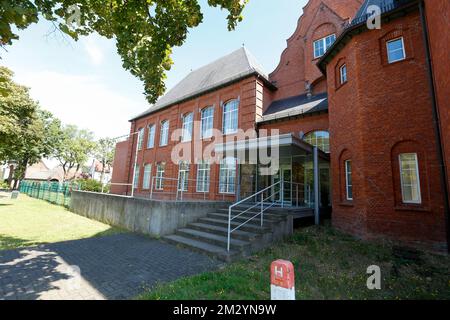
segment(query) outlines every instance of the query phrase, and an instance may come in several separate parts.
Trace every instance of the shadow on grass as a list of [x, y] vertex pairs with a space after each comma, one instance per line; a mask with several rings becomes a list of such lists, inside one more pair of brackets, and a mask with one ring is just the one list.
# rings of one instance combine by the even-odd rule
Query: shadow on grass
[[35, 243], [29, 240], [13, 237], [8, 236], [0, 234], [0, 250], [6, 250], [20, 248], [35, 245]]

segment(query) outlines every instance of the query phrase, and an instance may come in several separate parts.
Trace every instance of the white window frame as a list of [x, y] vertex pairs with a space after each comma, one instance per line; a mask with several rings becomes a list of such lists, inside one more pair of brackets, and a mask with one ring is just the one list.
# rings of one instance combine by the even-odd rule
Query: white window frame
[[207, 161], [202, 161], [197, 164], [197, 176], [196, 191], [200, 193], [204, 193], [209, 192], [210, 184], [210, 178], [211, 166], [209, 162]]
[[[236, 194], [236, 189], [235, 184], [236, 186], [237, 172], [237, 162], [235, 158], [225, 158], [220, 161], [219, 172], [219, 194]], [[226, 183], [223, 188], [222, 180], [224, 174]], [[229, 166], [231, 162], [234, 167]], [[234, 183], [230, 183], [231, 180]]]
[[[404, 39], [403, 37], [400, 37], [393, 39], [386, 42], [386, 50], [388, 62], [389, 64], [394, 63], [400, 61], [402, 61], [406, 59], [406, 52], [404, 44]], [[399, 59], [395, 60], [390, 60], [390, 58], [389, 43], [394, 42], [399, 40], [401, 40], [403, 57]], [[395, 50], [398, 51], [399, 49]]]
[[152, 124], [148, 126], [148, 133], [147, 148], [150, 149], [154, 148], [155, 144], [155, 140], [156, 126], [155, 124]]
[[146, 164], [144, 167], [143, 184], [142, 189], [146, 190], [150, 190], [151, 180], [152, 164]]
[[[234, 99], [229, 101], [223, 105], [223, 111], [222, 126], [223, 134], [226, 135], [237, 133], [239, 124], [239, 99]], [[235, 107], [231, 110], [227, 110], [228, 105], [229, 106]], [[237, 113], [236, 114], [234, 118], [233, 113]]]
[[[313, 51], [314, 59], [319, 58], [324, 55], [329, 48], [336, 40], [336, 34], [331, 34], [327, 36], [314, 41], [313, 44]], [[316, 47], [316, 43], [319, 47], [317, 49], [320, 50], [323, 46], [323, 53], [316, 54]], [[327, 39], [331, 38], [332, 37], [334, 38], [332, 42], [327, 46]]]
[[[400, 176], [401, 186], [402, 198], [402, 202], [406, 204], [421, 204], [422, 202], [421, 194], [420, 175], [419, 169], [418, 158], [417, 153], [403, 153], [399, 155]], [[415, 174], [417, 178], [417, 184], [415, 187], [417, 188], [418, 198], [417, 200], [405, 200], [405, 192], [404, 188], [406, 184], [403, 179], [402, 156], [405, 156], [403, 155], [407, 155], [409, 156], [414, 155]], [[413, 187], [413, 185], [410, 186]]]
[[[213, 136], [214, 120], [214, 106], [209, 106], [201, 110], [201, 137], [202, 139], [209, 138]], [[211, 111], [211, 114], [209, 114], [205, 115], [205, 113]]]
[[[179, 164], [178, 179], [177, 191], [187, 192], [188, 190], [189, 177], [190, 167], [190, 163], [181, 161]], [[183, 183], [180, 182], [184, 181], [183, 182]]]
[[144, 139], [144, 135], [145, 131], [144, 128], [139, 128], [138, 131], [138, 150], [142, 150], [143, 146]]
[[[347, 81], [347, 68], [346, 64], [344, 64], [339, 68], [340, 76], [340, 83], [341, 85], [346, 83]], [[344, 71], [345, 69], [345, 73]]]
[[[352, 167], [352, 162], [349, 158], [349, 160], [345, 160], [344, 164], [345, 168], [345, 177], [346, 185], [345, 183], [346, 191], [346, 198], [348, 201], [352, 201], [353, 199], [353, 186]], [[352, 177], [352, 182], [350, 185], [349, 182], [349, 176]], [[349, 191], [351, 188], [351, 192], [352, 196], [350, 198]], [[349, 172], [349, 168], [348, 164], [350, 164], [350, 170]]]
[[139, 187], [140, 170], [140, 165], [136, 165], [134, 169], [134, 186], [133, 184], [134, 189], [138, 189]]
[[182, 129], [182, 136], [181, 141], [183, 142], [187, 142], [192, 141], [192, 137], [193, 127], [194, 116], [193, 112], [189, 112], [191, 113], [188, 113], [183, 116]]
[[169, 120], [165, 120], [161, 122], [160, 127], [161, 125], [160, 132], [160, 142], [159, 144], [161, 147], [166, 146], [168, 145], [169, 135], [169, 130], [170, 124]]
[[163, 190], [164, 188], [164, 182], [165, 164], [163, 163], [158, 163], [156, 167], [155, 186], [155, 190]]

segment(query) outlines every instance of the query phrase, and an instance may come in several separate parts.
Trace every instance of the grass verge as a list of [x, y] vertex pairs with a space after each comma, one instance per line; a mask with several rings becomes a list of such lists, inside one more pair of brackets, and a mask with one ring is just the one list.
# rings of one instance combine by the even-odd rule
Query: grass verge
[[40, 244], [57, 242], [109, 235], [124, 232], [124, 231], [110, 226], [75, 214], [60, 206], [51, 204], [45, 201], [32, 198], [25, 195], [20, 195], [19, 199], [13, 200], [9, 199], [5, 193], [0, 196], [0, 250], [12, 249], [37, 245]]
[[[235, 299], [239, 300], [270, 299], [270, 278], [269, 269], [271, 262], [277, 259], [286, 259], [292, 261], [296, 270], [296, 299], [450, 299], [450, 257], [406, 250], [394, 246], [390, 243], [373, 243], [361, 241], [336, 231], [329, 226], [305, 228], [296, 232], [292, 238], [248, 259], [227, 265], [221, 270], [180, 279], [174, 282], [159, 285], [141, 295], [138, 299], [150, 300], [183, 299]], [[381, 290], [369, 290], [366, 285], [368, 277], [367, 268], [372, 265], [377, 265], [381, 268], [382, 286]]]

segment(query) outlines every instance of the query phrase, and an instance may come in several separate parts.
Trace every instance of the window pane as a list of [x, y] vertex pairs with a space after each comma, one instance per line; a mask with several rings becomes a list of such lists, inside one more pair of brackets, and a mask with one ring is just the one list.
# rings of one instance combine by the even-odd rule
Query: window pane
[[149, 129], [148, 135], [147, 148], [152, 148], [154, 147], [155, 133], [155, 125], [150, 125], [148, 131]]
[[183, 133], [182, 140], [183, 142], [190, 141], [192, 140], [192, 136], [193, 120], [193, 115], [194, 114], [190, 113], [183, 118]]
[[169, 121], [165, 121], [161, 123], [160, 143], [160, 146], [165, 146], [168, 144], [169, 126]]
[[388, 60], [390, 63], [402, 60], [405, 58], [405, 54], [403, 44], [403, 38], [400, 38], [395, 40], [387, 42], [387, 48]]
[[144, 134], [144, 130], [145, 129], [141, 128], [137, 131], [139, 132], [138, 135], [138, 149], [140, 150], [142, 149]]
[[324, 152], [328, 153], [330, 152], [329, 137], [329, 133], [326, 131], [315, 131], [306, 135], [303, 139], [303, 140], [312, 145], [317, 147], [323, 151]]
[[144, 174], [143, 189], [148, 189], [150, 188], [151, 174], [151, 165], [149, 164], [144, 167]]
[[352, 182], [352, 169], [351, 160], [347, 160], [346, 162], [345, 160], [345, 166], [346, 184], [346, 196], [347, 200], [353, 200], [353, 196], [352, 187], [353, 187]]
[[219, 188], [219, 192], [222, 193], [235, 193], [236, 166], [236, 159], [232, 158], [226, 158], [221, 161], [220, 166]]
[[417, 154], [413, 153], [399, 155], [400, 167], [400, 172], [402, 195], [402, 199], [404, 203], [421, 203], [421, 199], [420, 184]]
[[237, 100], [233, 100], [224, 105], [223, 110], [223, 133], [226, 134], [234, 133], [237, 131], [238, 127], [238, 102]]
[[134, 178], [134, 188], [138, 188], [139, 184], [140, 169], [139, 166], [137, 166], [135, 167]]
[[214, 115], [214, 111], [213, 107], [209, 107], [204, 109], [203, 108], [201, 115], [201, 128], [202, 138], [207, 138], [212, 136], [213, 122]]

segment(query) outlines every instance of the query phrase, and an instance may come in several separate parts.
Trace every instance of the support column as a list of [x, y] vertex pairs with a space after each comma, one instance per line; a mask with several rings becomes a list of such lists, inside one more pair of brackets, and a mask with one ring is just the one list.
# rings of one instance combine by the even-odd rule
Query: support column
[[313, 157], [314, 177], [314, 204], [315, 224], [319, 226], [320, 220], [320, 215], [319, 217], [320, 212], [319, 203], [319, 187], [320, 183], [319, 178], [319, 167], [318, 148], [314, 146], [313, 153]]

